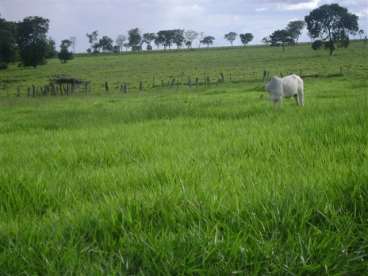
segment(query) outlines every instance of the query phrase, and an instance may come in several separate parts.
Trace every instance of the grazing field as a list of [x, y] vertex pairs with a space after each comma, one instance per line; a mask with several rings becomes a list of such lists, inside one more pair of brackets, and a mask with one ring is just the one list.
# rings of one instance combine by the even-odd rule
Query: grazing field
[[273, 74], [285, 74], [292, 72], [302, 75], [313, 75], [318, 74], [322, 76], [339, 73], [351, 74], [356, 77], [365, 78], [368, 74], [368, 46], [364, 46], [362, 42], [353, 42], [349, 49], [339, 49], [334, 57], [329, 57], [326, 51], [312, 51], [309, 44], [287, 48], [284, 53], [280, 48], [262, 47], [206, 49], [151, 53], [89, 56], [85, 55], [63, 64], [57, 59], [49, 60], [48, 65], [35, 68], [19, 68], [14, 64], [9, 70], [0, 72], [0, 95], [15, 94], [18, 87], [23, 95], [26, 95], [26, 89], [32, 85], [39, 86], [47, 84], [51, 76], [58, 74], [64, 74], [90, 81], [92, 86], [92, 93], [97, 94], [104, 92], [104, 83], [109, 82], [110, 92], [117, 91], [119, 86], [126, 81], [133, 93], [138, 90], [139, 82], [142, 81], [145, 90], [153, 86], [160, 86], [162, 81], [166, 84], [175, 78], [175, 82], [186, 83], [190, 77], [193, 83], [197, 77], [202, 83], [208, 76], [212, 82], [218, 81], [220, 72], [224, 74], [225, 82], [232, 80], [237, 82], [261, 80], [265, 69]]
[[[64, 65], [52, 59], [48, 65], [34, 69], [13, 67], [1, 73], [0, 79], [7, 84], [0, 97], [0, 274], [10, 275], [29, 274], [144, 274], [148, 275], [167, 274], [329, 274], [362, 275], [368, 268], [368, 48], [354, 42], [351, 48], [337, 51], [337, 56], [329, 57], [326, 52], [313, 52], [307, 45], [291, 48], [284, 53], [277, 48], [220, 49], [216, 50], [115, 56], [79, 57]], [[240, 82], [226, 82], [217, 86], [194, 88], [156, 88], [141, 92], [121, 93], [116, 91], [102, 92], [103, 81], [117, 84], [125, 79], [150, 82], [153, 75], [166, 79], [172, 76], [208, 74], [215, 77], [221, 71], [231, 72]], [[262, 73], [265, 68], [273, 73], [299, 71], [321, 75], [316, 78], [306, 78], [305, 108], [297, 107], [293, 100], [286, 100], [282, 108], [274, 110], [263, 94]], [[47, 83], [48, 75], [64, 73], [93, 81], [94, 89], [91, 95], [32, 97], [14, 97], [16, 87]], [[344, 75], [327, 77], [341, 71]]]

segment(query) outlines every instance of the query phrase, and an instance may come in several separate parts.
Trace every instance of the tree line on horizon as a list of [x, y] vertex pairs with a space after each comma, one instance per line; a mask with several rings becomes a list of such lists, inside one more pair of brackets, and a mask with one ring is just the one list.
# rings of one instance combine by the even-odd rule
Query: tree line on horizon
[[[198, 45], [200, 48], [202, 44], [208, 47], [213, 44], [215, 37], [199, 32], [192, 30], [175, 29], [167, 30], [161, 30], [156, 33], [144, 33], [142, 34], [139, 28], [134, 28], [128, 31], [128, 35], [121, 34], [115, 39], [115, 45], [113, 39], [107, 36], [106, 35], [99, 39], [99, 35], [97, 30], [86, 34], [91, 47], [87, 49], [87, 53], [114, 52], [122, 52], [125, 47], [126, 52], [130, 49], [133, 51], [139, 51], [143, 50], [145, 44], [147, 52], [153, 50], [152, 44], [155, 44], [156, 48], [160, 49], [162, 46], [164, 50], [169, 49], [174, 45], [179, 49], [184, 46], [190, 49], [193, 47], [194, 41], [198, 40]], [[242, 43], [244, 46], [253, 40], [254, 37], [252, 33], [239, 34]], [[224, 35], [226, 40], [228, 40], [233, 46], [233, 41], [236, 39], [237, 33], [233, 32]]]
[[[62, 40], [60, 46], [60, 51], [56, 51], [56, 42], [47, 35], [49, 28], [49, 20], [38, 16], [29, 16], [18, 22], [8, 21], [0, 17], [0, 69], [6, 69], [9, 63], [19, 60], [23, 66], [36, 66], [45, 64], [47, 59], [57, 56], [64, 63], [73, 58], [73, 54], [75, 50], [76, 38], [72, 37]], [[358, 25], [358, 16], [350, 13], [348, 9], [337, 4], [327, 4], [314, 9], [302, 20], [297, 20], [289, 22], [285, 29], [277, 30], [262, 40], [266, 45], [275, 46], [281, 46], [284, 51], [286, 46], [295, 45], [306, 26], [312, 41], [312, 49], [317, 50], [323, 48], [328, 49], [331, 56], [338, 47], [349, 47], [349, 35], [359, 34], [361, 39], [365, 33]], [[162, 46], [164, 50], [170, 49], [174, 45], [178, 48], [186, 47], [192, 49], [194, 41], [198, 41], [198, 48], [203, 44], [208, 47], [213, 44], [215, 37], [191, 30], [176, 29], [166, 30], [161, 30], [156, 33], [143, 33], [137, 28], [130, 29], [127, 35], [119, 34], [115, 41], [106, 34], [100, 38], [97, 30], [86, 34], [90, 45], [86, 52], [90, 53], [111, 52], [122, 52], [123, 50], [142, 51], [144, 44], [149, 52], [153, 49], [153, 43], [158, 49]], [[241, 42], [244, 46], [251, 42], [254, 38], [252, 33], [237, 34], [236, 32], [229, 32], [223, 36], [232, 46], [235, 40], [239, 37]], [[367, 43], [367, 35], [364, 39]]]

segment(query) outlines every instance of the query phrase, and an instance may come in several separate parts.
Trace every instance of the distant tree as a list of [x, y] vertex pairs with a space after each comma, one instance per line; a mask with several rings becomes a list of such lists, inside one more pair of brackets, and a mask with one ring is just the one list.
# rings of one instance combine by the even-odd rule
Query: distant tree
[[49, 20], [44, 18], [35, 16], [36, 17], [26, 17], [22, 21], [18, 23], [17, 34], [17, 43], [19, 48], [21, 60], [24, 66], [31, 66], [35, 67], [41, 64], [45, 64], [48, 50], [47, 34], [49, 27]]
[[76, 48], [77, 38], [75, 36], [71, 36], [69, 39], [71, 42], [71, 46], [72, 50], [71, 50], [74, 54], [76, 50]]
[[362, 40], [365, 32], [363, 31], [365, 30], [361, 29], [358, 31], [359, 37], [360, 35], [360, 40]]
[[193, 30], [188, 30], [184, 32], [185, 41], [185, 45], [189, 48], [191, 48], [193, 43], [193, 41], [197, 39], [199, 34], [197, 34], [199, 33]]
[[8, 63], [15, 61], [16, 53], [16, 23], [12, 22], [9, 22], [4, 19], [0, 18], [0, 69], [6, 69], [8, 65]]
[[246, 34], [240, 34], [240, 38], [242, 43], [244, 46], [246, 45], [253, 40], [254, 37], [253, 34], [249, 33], [244, 33]]
[[58, 57], [62, 63], [66, 63], [69, 60], [73, 58], [73, 54], [70, 50], [69, 52], [69, 48], [72, 44], [72, 41], [68, 39], [64, 39], [66, 40], [62, 40], [60, 47], [60, 51], [58, 55]]
[[56, 48], [56, 44], [54, 40], [50, 37], [49, 37], [47, 41], [47, 51], [46, 58], [52, 58], [56, 57], [57, 53]]
[[162, 45], [164, 44], [164, 40], [162, 34], [157, 33], [155, 38], [154, 43], [156, 45], [157, 49], [159, 49], [161, 44]]
[[153, 42], [156, 38], [156, 34], [154, 33], [144, 33], [143, 36], [143, 43], [146, 43], [147, 45], [147, 50], [152, 50], [152, 40]]
[[142, 37], [138, 28], [135, 28], [128, 31], [128, 38], [129, 44], [133, 51], [136, 51], [141, 49]]
[[114, 45], [113, 47], [113, 51], [112, 49], [113, 53], [120, 53], [121, 51], [120, 47], [118, 45]]
[[205, 36], [201, 41], [202, 44], [207, 45], [207, 47], [208, 47], [213, 44], [213, 43], [215, 39], [213, 36]]
[[307, 28], [310, 34], [314, 39], [318, 38], [324, 41], [326, 49], [329, 49], [331, 56], [333, 54], [336, 48], [335, 44], [339, 44], [344, 47], [348, 44], [349, 34], [355, 34], [359, 30], [358, 25], [358, 16], [351, 13], [349, 13], [347, 9], [337, 4], [327, 4], [321, 6], [315, 10], [311, 11], [309, 15], [304, 18], [307, 24]]
[[265, 45], [270, 45], [271, 43], [270, 37], [268, 36], [267, 36], [262, 39], [262, 43], [267, 44]]
[[92, 52], [93, 49], [93, 52], [97, 52], [98, 50], [98, 42], [97, 44], [98, 38], [98, 31], [96, 30], [94, 31], [93, 32], [89, 34], [87, 32], [86, 36], [88, 37], [88, 40], [90, 44], [90, 51], [86, 50], [89, 52]]
[[271, 46], [282, 46], [283, 50], [284, 52], [285, 50], [285, 46], [294, 44], [294, 41], [290, 33], [286, 30], [276, 30], [270, 35], [269, 40]]
[[205, 33], [204, 32], [200, 32], [199, 35], [199, 39], [198, 37], [199, 43], [198, 47], [200, 48], [203, 40], [205, 36]]
[[99, 40], [98, 44], [100, 49], [102, 49], [103, 52], [109, 52], [113, 51], [113, 41], [110, 37], [106, 36], [104, 36]]
[[230, 42], [231, 46], [233, 46], [233, 42], [236, 40], [237, 35], [238, 34], [234, 32], [230, 32], [226, 34], [225, 34], [224, 38]]
[[292, 39], [296, 42], [298, 41], [301, 34], [302, 34], [302, 30], [303, 30], [305, 26], [305, 22], [301, 20], [296, 20], [298, 21], [290, 21], [287, 26], [286, 29], [286, 31], [288, 31]]
[[312, 49], [314, 50], [318, 50], [322, 48], [324, 44], [322, 40], [315, 40], [312, 44]]
[[184, 30], [180, 29], [174, 29], [176, 30], [172, 30], [173, 34], [173, 43], [176, 44], [177, 48], [180, 48], [183, 44], [185, 40], [184, 35]]
[[124, 43], [123, 46], [126, 50], [127, 52], [129, 50], [130, 46], [130, 44], [128, 43]]
[[118, 34], [118, 38], [117, 36], [115, 43], [117, 47], [118, 45], [118, 51], [121, 52], [122, 52], [124, 45], [124, 44], [126, 40], [126, 36], [121, 34], [119, 36]]
[[174, 38], [175, 34], [173, 30], [162, 30], [157, 33], [157, 43], [159, 43], [163, 45], [165, 50], [167, 49], [167, 46], [170, 50], [172, 44], [174, 43]]

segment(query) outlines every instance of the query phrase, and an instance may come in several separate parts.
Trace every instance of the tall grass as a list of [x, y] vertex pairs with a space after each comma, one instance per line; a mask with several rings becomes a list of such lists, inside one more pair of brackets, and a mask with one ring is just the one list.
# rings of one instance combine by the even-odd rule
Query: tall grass
[[306, 107], [298, 108], [293, 101], [286, 101], [281, 109], [275, 110], [261, 95], [254, 83], [236, 84], [207, 89], [168, 91], [159, 90], [139, 95], [117, 95], [61, 98], [49, 97], [32, 99], [11, 97], [0, 99], [0, 274], [10, 275], [25, 274], [254, 274], [363, 274], [367, 271], [368, 255], [367, 199], [368, 195], [368, 161], [367, 84], [358, 71], [350, 76], [306, 81]]

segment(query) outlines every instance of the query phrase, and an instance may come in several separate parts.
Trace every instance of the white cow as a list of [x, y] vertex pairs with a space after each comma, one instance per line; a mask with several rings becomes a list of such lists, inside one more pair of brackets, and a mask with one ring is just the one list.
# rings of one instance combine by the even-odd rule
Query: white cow
[[266, 89], [270, 94], [271, 100], [275, 103], [273, 104], [279, 103], [281, 104], [283, 98], [294, 97], [298, 105], [304, 106], [304, 81], [298, 76], [294, 74], [281, 78], [274, 76], [269, 83], [266, 84]]

